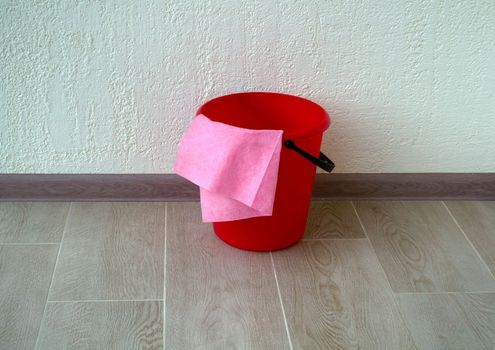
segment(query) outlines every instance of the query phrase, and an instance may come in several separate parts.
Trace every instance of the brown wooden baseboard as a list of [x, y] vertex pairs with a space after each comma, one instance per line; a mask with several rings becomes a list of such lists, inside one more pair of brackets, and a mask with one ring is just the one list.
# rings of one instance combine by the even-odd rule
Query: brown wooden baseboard
[[437, 199], [454, 200], [495, 200], [495, 173], [384, 173], [380, 174], [317, 174], [313, 193], [315, 198], [366, 200], [433, 200]]
[[[0, 174], [0, 201], [192, 201], [200, 199], [197, 186], [174, 174]], [[334, 173], [336, 174], [317, 174], [313, 194], [314, 200], [410, 200], [495, 200], [495, 173], [410, 173], [350, 174]]]

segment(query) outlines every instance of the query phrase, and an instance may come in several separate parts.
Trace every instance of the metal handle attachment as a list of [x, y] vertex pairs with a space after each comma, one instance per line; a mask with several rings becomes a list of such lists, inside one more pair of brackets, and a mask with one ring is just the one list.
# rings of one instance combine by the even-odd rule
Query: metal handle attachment
[[334, 169], [335, 165], [326, 155], [321, 152], [319, 153], [319, 157], [317, 158], [308, 153], [300, 148], [296, 146], [295, 142], [291, 140], [286, 140], [284, 144], [287, 148], [295, 151], [322, 169], [330, 173]]

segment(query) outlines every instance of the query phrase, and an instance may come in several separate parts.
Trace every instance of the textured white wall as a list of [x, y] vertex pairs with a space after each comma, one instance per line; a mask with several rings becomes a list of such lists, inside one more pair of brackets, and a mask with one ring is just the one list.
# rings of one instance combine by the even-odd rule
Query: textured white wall
[[307, 97], [323, 105], [333, 117], [333, 124], [325, 136], [323, 149], [337, 162], [337, 172], [495, 172], [495, 1], [468, 0], [336, 1], [264, 0], [250, 1], [228, 0], [146, 0], [66, 0], [62, 1], [2, 0], [0, 6], [0, 172], [73, 173], [171, 173], [177, 145], [199, 105], [212, 97], [238, 91], [278, 91]]

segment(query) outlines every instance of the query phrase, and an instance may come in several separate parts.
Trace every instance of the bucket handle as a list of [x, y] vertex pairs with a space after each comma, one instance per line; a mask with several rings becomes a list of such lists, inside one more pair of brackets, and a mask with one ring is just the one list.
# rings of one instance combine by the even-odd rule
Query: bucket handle
[[321, 152], [319, 153], [319, 157], [317, 158], [308, 153], [300, 148], [296, 146], [295, 142], [292, 140], [286, 140], [284, 144], [287, 148], [295, 151], [322, 169], [330, 173], [334, 169], [335, 165], [326, 155]]

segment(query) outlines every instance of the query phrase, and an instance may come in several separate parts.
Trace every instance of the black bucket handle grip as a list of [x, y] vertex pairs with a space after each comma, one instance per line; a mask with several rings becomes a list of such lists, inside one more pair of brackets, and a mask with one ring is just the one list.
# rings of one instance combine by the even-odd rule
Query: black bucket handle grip
[[284, 144], [287, 148], [295, 151], [322, 169], [330, 173], [334, 169], [335, 165], [326, 155], [321, 152], [319, 153], [319, 157], [317, 158], [308, 153], [300, 148], [296, 146], [295, 142], [292, 140], [286, 140]]

